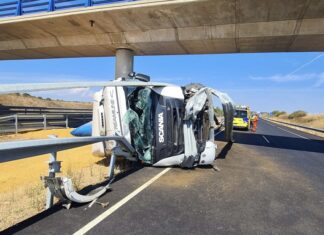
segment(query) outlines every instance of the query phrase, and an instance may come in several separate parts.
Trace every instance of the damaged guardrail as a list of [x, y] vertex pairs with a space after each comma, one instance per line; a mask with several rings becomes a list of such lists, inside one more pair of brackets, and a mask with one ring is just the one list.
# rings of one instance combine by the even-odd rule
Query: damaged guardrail
[[[83, 203], [91, 202], [89, 206], [93, 206], [94, 202], [106, 207], [107, 203], [103, 203], [97, 202], [98, 198], [104, 194], [109, 188], [114, 179], [114, 168], [117, 155], [125, 154], [127, 159], [135, 161], [136, 159], [131, 157], [135, 152], [135, 150], [129, 142], [124, 137], [115, 135], [116, 136], [92, 137], [62, 138], [56, 138], [56, 136], [49, 136], [50, 139], [21, 141], [17, 141], [0, 143], [0, 163], [3, 162], [16, 160], [33, 156], [44, 154], [50, 154], [48, 165], [49, 165], [49, 175], [42, 178], [47, 189], [46, 196], [46, 209], [50, 208], [53, 204], [53, 197], [55, 196], [63, 202], [65, 207], [69, 209], [72, 202]], [[97, 188], [86, 195], [82, 195], [75, 191], [71, 178], [66, 177], [56, 177], [55, 174], [60, 172], [61, 165], [61, 161], [57, 161], [57, 152], [99, 142], [105, 142], [108, 141], [115, 141], [115, 146], [112, 151], [109, 168], [108, 177], [108, 183], [104, 186]]]

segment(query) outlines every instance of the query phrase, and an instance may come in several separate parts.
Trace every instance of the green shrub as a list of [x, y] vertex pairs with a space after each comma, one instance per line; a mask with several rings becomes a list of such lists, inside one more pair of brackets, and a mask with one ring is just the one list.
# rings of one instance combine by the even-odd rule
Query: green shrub
[[281, 111], [276, 110], [272, 111], [272, 116], [277, 117], [281, 116], [282, 115], [286, 114], [286, 112], [285, 111]]
[[275, 116], [281, 111], [275, 110], [273, 111], [272, 112], [272, 116]]
[[290, 114], [288, 117], [290, 119], [305, 117], [307, 114], [305, 111], [299, 110], [297, 111], [296, 111]]
[[25, 97], [31, 97], [31, 95], [27, 93], [23, 93], [22, 96]]

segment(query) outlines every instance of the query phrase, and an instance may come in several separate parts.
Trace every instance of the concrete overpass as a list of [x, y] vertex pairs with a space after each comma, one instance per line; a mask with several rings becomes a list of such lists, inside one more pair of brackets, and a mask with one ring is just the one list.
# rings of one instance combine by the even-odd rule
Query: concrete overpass
[[100, 6], [21, 16], [0, 19], [0, 59], [4, 60], [13, 59], [26, 59], [84, 57], [114, 56], [118, 48], [127, 48], [132, 50], [135, 55], [160, 55], [193, 54], [265, 52], [320, 51], [324, 51], [324, 0], [177, 0], [143, 0], [126, 3], [119, 3]]

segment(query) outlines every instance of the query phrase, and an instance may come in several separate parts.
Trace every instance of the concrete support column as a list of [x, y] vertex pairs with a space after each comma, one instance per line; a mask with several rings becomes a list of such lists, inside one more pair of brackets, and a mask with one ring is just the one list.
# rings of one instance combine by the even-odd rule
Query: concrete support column
[[117, 49], [116, 54], [115, 76], [115, 79], [122, 77], [128, 78], [128, 74], [133, 71], [134, 54], [132, 50], [128, 49]]

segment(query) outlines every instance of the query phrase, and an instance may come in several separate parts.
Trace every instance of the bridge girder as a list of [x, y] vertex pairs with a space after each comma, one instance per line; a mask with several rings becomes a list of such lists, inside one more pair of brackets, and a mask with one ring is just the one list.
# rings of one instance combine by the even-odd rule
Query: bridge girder
[[324, 1], [318, 0], [220, 0], [146, 0], [127, 3], [122, 3], [93, 7], [0, 19], [0, 59], [4, 60], [13, 59], [27, 59], [52, 58], [114, 56], [118, 48], [127, 48], [132, 50], [135, 55], [164, 55], [187, 54], [201, 54], [251, 52], [286, 52], [309, 51], [324, 51]]

